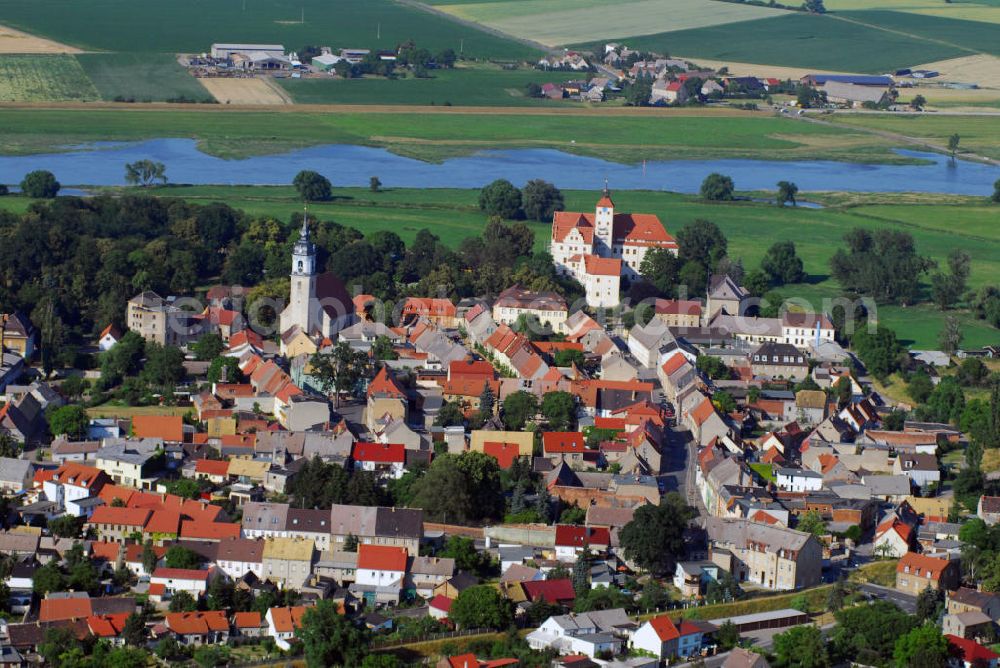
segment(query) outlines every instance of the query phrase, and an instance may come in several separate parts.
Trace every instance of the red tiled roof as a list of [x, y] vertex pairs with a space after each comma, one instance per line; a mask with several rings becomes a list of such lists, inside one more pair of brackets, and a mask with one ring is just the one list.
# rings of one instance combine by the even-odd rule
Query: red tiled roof
[[715, 412], [715, 408], [710, 399], [706, 397], [690, 414], [696, 424], [700, 425], [707, 421]]
[[105, 524], [121, 526], [136, 527], [140, 528], [144, 527], [151, 513], [148, 509], [107, 506], [98, 506], [87, 521], [87, 524], [94, 525]]
[[45, 598], [40, 602], [39, 621], [44, 622], [77, 619], [83, 619], [92, 615], [92, 603], [89, 597], [73, 597], [69, 598]]
[[124, 629], [125, 622], [130, 615], [127, 613], [116, 613], [104, 615], [87, 617], [87, 623], [91, 633], [100, 638], [113, 638], [119, 636]]
[[167, 627], [175, 633], [182, 635], [206, 634], [210, 632], [220, 632], [229, 630], [229, 622], [224, 611], [205, 611], [203, 612], [186, 612], [166, 613], [165, 618]]
[[185, 539], [220, 540], [227, 538], [236, 538], [240, 536], [240, 525], [235, 523], [219, 522], [191, 521], [182, 521], [180, 531], [180, 538]]
[[461, 360], [449, 362], [448, 375], [450, 380], [458, 376], [472, 376], [483, 379], [491, 379], [495, 377], [496, 372], [493, 366], [488, 361]]
[[945, 634], [944, 637], [949, 645], [949, 653], [969, 665], [988, 665], [1000, 657], [1000, 655], [994, 652], [988, 648], [972, 640], [965, 639], [951, 634]]
[[555, 532], [555, 546], [560, 547], [569, 547], [582, 548], [588, 546], [606, 547], [610, 545], [610, 534], [608, 528], [598, 528], [570, 525], [557, 525]]
[[702, 313], [702, 306], [700, 302], [691, 300], [657, 299], [655, 303], [655, 312], [658, 314], [666, 314], [671, 315], [675, 314], [692, 315], [700, 316]]
[[429, 607], [447, 612], [449, 612], [454, 601], [453, 599], [440, 594], [435, 596], [429, 603]]
[[390, 444], [363, 442], [356, 442], [353, 447], [352, 457], [355, 461], [381, 463], [405, 463], [405, 445], [400, 443], [398, 444]]
[[144, 529], [144, 533], [155, 534], [177, 534], [181, 521], [181, 516], [179, 512], [167, 510], [155, 510], [146, 523]]
[[118, 542], [95, 541], [91, 543], [91, 554], [92, 558], [112, 562], [116, 561], [120, 553], [121, 546]]
[[274, 627], [276, 632], [292, 632], [296, 629], [302, 627], [302, 618], [307, 609], [304, 605], [294, 607], [282, 607], [272, 608], [269, 610]]
[[405, 572], [407, 563], [407, 548], [388, 546], [363, 544], [358, 546], [358, 568], [376, 570]]
[[122, 335], [119, 329], [112, 323], [107, 326], [100, 334], [98, 338], [101, 339], [110, 334], [116, 341], [121, 339]]
[[906, 543], [910, 543], [912, 535], [912, 529], [909, 525], [894, 518], [884, 521], [877, 527], [874, 535], [878, 537], [890, 530], [895, 530], [903, 539]]
[[677, 628], [670, 618], [666, 614], [649, 619], [649, 623], [661, 641], [664, 642], [679, 638], [680, 634]]
[[943, 573], [944, 569], [951, 563], [949, 560], [937, 558], [926, 555], [908, 552], [900, 560], [897, 565], [897, 573], [902, 573], [907, 572], [918, 577], [929, 578], [935, 580], [939, 579]]
[[613, 276], [619, 276], [621, 273], [621, 267], [622, 263], [621, 259], [615, 258], [604, 258], [594, 255], [584, 255], [585, 272], [590, 275]]
[[151, 596], [162, 596], [165, 594], [166, 588], [165, 584], [161, 583], [151, 583], [148, 588], [148, 594]]
[[528, 599], [533, 602], [541, 600], [554, 604], [575, 600], [575, 592], [572, 585], [572, 581], [568, 578], [563, 579], [532, 581], [520, 583]]
[[584, 452], [586, 439], [581, 432], [547, 432], [542, 434], [543, 444], [543, 449], [546, 454]]
[[370, 398], [374, 395], [379, 395], [405, 399], [406, 394], [395, 379], [389, 372], [387, 367], [383, 366], [369, 385], [366, 395]]
[[598, 416], [594, 418], [594, 427], [598, 429], [622, 431], [626, 428], [626, 418], [602, 417]]
[[483, 443], [483, 453], [496, 459], [501, 469], [509, 469], [514, 462], [520, 455], [518, 443], [509, 443], [489, 441]]
[[136, 415], [132, 419], [132, 434], [138, 438], [161, 438], [166, 441], [183, 442], [184, 438], [183, 425], [183, 418], [179, 416]]
[[682, 367], [687, 361], [685, 356], [679, 352], [674, 352], [672, 356], [667, 359], [661, 367], [666, 376], [670, 376]]
[[195, 464], [195, 469], [196, 473], [212, 476], [225, 476], [228, 474], [229, 460], [220, 460], [198, 459]]
[[102, 471], [94, 467], [76, 463], [68, 462], [59, 467], [55, 472], [53, 476], [53, 480], [57, 480], [61, 484], [87, 488], [92, 490], [108, 477]]
[[258, 612], [235, 612], [233, 619], [233, 626], [239, 629], [259, 628], [261, 625], [261, 614]]

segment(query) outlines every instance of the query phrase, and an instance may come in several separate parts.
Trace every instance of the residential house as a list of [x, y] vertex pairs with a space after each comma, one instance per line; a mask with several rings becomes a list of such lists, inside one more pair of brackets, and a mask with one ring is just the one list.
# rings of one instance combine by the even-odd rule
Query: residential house
[[973, 641], [954, 635], [948, 634], [944, 636], [948, 644], [949, 652], [948, 666], [958, 668], [997, 668], [1000, 659], [1000, 655], [983, 645]]
[[431, 298], [409, 297], [404, 301], [400, 315], [403, 322], [410, 320], [414, 321], [423, 318], [429, 321], [439, 328], [453, 329], [457, 327], [459, 322], [455, 305], [451, 300], [444, 298]]
[[165, 625], [174, 635], [180, 644], [190, 646], [224, 643], [228, 640], [230, 629], [230, 624], [225, 611], [198, 611], [194, 612], [168, 612], [165, 616]]
[[606, 610], [553, 616], [548, 618], [534, 631], [527, 635], [525, 639], [530, 647], [537, 650], [554, 649], [562, 655], [584, 655], [593, 659], [605, 653], [618, 654], [623, 649], [627, 633], [636, 627], [623, 608]]
[[274, 638], [276, 646], [286, 651], [291, 649], [291, 642], [295, 637], [295, 630], [302, 627], [302, 617], [308, 608], [304, 606], [278, 607], [268, 609], [265, 618], [267, 629], [267, 635]]
[[965, 587], [960, 587], [956, 590], [946, 592], [946, 610], [948, 614], [956, 615], [968, 612], [979, 612], [986, 615], [995, 622], [1000, 620], [1000, 594], [993, 592], [985, 592]]
[[706, 622], [681, 619], [677, 624], [666, 615], [659, 615], [648, 620], [631, 636], [630, 648], [649, 652], [661, 661], [670, 661], [677, 657], [683, 658], [695, 656], [700, 656], [705, 635], [715, 631], [717, 627]]
[[914, 541], [914, 532], [911, 526], [897, 517], [893, 516], [880, 524], [875, 531], [873, 543], [873, 553], [887, 558], [898, 558], [911, 551]]
[[957, 589], [960, 581], [959, 561], [910, 552], [903, 555], [898, 562], [896, 570], [896, 590], [917, 596], [927, 588], [949, 590]]
[[46, 499], [54, 503], [68, 514], [77, 517], [89, 516], [95, 507], [103, 503], [97, 496], [106, 483], [110, 482], [109, 476], [99, 469], [76, 463], [67, 463], [59, 467], [51, 477], [43, 482], [43, 489]]
[[34, 465], [30, 460], [5, 457], [0, 457], [0, 493], [8, 495], [16, 495], [31, 487], [34, 475]]
[[433, 597], [433, 590], [453, 576], [455, 571], [455, 562], [454, 558], [424, 556], [410, 557], [410, 562], [407, 571], [407, 576], [406, 588], [414, 590], [416, 594], [426, 599]]
[[209, 584], [217, 574], [215, 567], [206, 570], [159, 567], [151, 574], [150, 585], [161, 585], [166, 594], [171, 595], [179, 591], [185, 591], [193, 596], [196, 600], [206, 592]]
[[248, 573], [253, 573], [258, 579], [265, 579], [263, 563], [264, 541], [242, 538], [225, 538], [217, 542], [215, 563], [223, 573], [234, 580], [242, 577]]
[[37, 331], [31, 321], [25, 314], [18, 312], [4, 314], [0, 312], [0, 353], [5, 349], [16, 354], [25, 360], [29, 360], [33, 357], [37, 341]]
[[493, 322], [513, 326], [521, 316], [537, 318], [540, 324], [558, 334], [566, 333], [566, 321], [568, 317], [568, 307], [564, 298], [556, 293], [548, 291], [540, 292], [526, 290], [517, 284], [500, 293], [492, 309]]
[[797, 492], [816, 491], [822, 489], [824, 479], [822, 474], [806, 469], [779, 468], [776, 473], [776, 483], [779, 489], [787, 491]]
[[917, 453], [899, 453], [893, 466], [893, 474], [907, 476], [917, 487], [925, 488], [931, 484], [940, 483], [940, 471], [936, 455]]
[[163, 466], [164, 441], [159, 438], [146, 438], [142, 439], [106, 439], [103, 445], [94, 455], [94, 465], [105, 472], [115, 483], [139, 489], [150, 489], [154, 483], [151, 474]]
[[736, 647], [730, 651], [720, 668], [770, 668], [770, 665], [766, 658], [760, 654], [741, 647]]
[[386, 443], [374, 443], [358, 442], [354, 444], [351, 456], [355, 469], [376, 473], [382, 477], [397, 479], [401, 478], [405, 472], [406, 454], [405, 446], [401, 443], [390, 444]]
[[405, 390], [396, 380], [387, 366], [383, 366], [369, 385], [367, 391], [367, 405], [365, 413], [366, 424], [370, 430], [375, 430], [377, 423], [387, 417], [406, 421], [409, 415], [407, 394]]
[[172, 298], [166, 299], [151, 291], [146, 291], [128, 300], [126, 311], [126, 325], [129, 330], [138, 333], [143, 339], [165, 346], [184, 346], [199, 334], [198, 320], [194, 314], [179, 307]]
[[367, 603], [397, 603], [403, 587], [408, 565], [408, 556], [406, 548], [379, 545], [361, 544], [358, 548], [358, 561], [355, 585]]
[[284, 588], [300, 589], [311, 577], [315, 553], [315, 546], [313, 541], [301, 538], [274, 537], [265, 539], [262, 556], [262, 577], [275, 583]]
[[584, 550], [588, 550], [592, 553], [602, 553], [607, 551], [611, 544], [610, 532], [607, 528], [560, 524], [555, 526], [555, 550], [556, 558], [561, 561], [575, 563], [579, 554]]
[[1000, 497], [982, 495], [980, 498], [977, 507], [977, 516], [989, 525], [997, 524], [1000, 520]]
[[710, 322], [720, 313], [732, 316], [744, 316], [750, 295], [745, 289], [737, 285], [728, 274], [717, 274], [710, 277], [707, 296], [705, 323]]
[[796, 420], [802, 425], [816, 425], [824, 421], [827, 400], [824, 392], [820, 390], [799, 390], [795, 395], [795, 400]]
[[703, 309], [701, 302], [693, 300], [656, 299], [654, 306], [655, 317], [665, 323], [670, 328], [696, 328], [700, 326], [702, 317]]
[[781, 343], [768, 342], [762, 344], [749, 355], [751, 369], [755, 377], [768, 379], [776, 378], [799, 381], [804, 380], [809, 371], [808, 361], [805, 354], [801, 352], [793, 345]]
[[637, 324], [630, 329], [628, 340], [629, 351], [642, 366], [649, 368], [656, 366], [660, 360], [659, 351], [665, 345], [676, 340], [664, 321], [657, 318], [652, 318], [645, 327]]
[[714, 405], [709, 397], [703, 396], [699, 404], [698, 403], [685, 414], [685, 422], [691, 431], [693, 439], [701, 446], [706, 446], [714, 439], [728, 435], [731, 431], [728, 424], [716, 410]]
[[185, 441], [184, 432], [183, 418], [178, 416], [135, 415], [132, 419], [132, 437], [139, 439], [160, 439], [166, 442], [180, 443]]
[[778, 590], [795, 590], [816, 585], [822, 580], [822, 548], [816, 538], [810, 534], [774, 525], [766, 525], [739, 519], [724, 519], [710, 516], [706, 521], [706, 531], [709, 539], [711, 559], [732, 574], [738, 582], [749, 581], [767, 589]]

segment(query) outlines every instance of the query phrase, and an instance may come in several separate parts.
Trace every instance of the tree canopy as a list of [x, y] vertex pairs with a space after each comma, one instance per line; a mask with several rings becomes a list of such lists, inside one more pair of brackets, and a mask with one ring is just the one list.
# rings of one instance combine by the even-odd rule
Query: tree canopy
[[934, 265], [932, 260], [918, 255], [912, 235], [906, 232], [888, 229], [868, 230], [864, 228], [855, 228], [844, 237], [848, 250], [838, 249], [830, 261], [833, 276], [848, 290], [871, 297], [880, 302], [911, 304], [918, 298], [920, 277]]
[[701, 197], [707, 200], [718, 201], [727, 201], [733, 199], [734, 189], [734, 184], [731, 177], [717, 173], [711, 173], [703, 180], [700, 190]]
[[506, 179], [497, 179], [481, 189], [479, 197], [479, 208], [489, 215], [507, 219], [519, 218], [521, 214], [522, 200], [522, 192]]
[[23, 194], [32, 198], [54, 198], [59, 192], [61, 185], [50, 171], [43, 170], [35, 170], [25, 175], [20, 184], [21, 189]]
[[513, 613], [510, 601], [503, 597], [495, 586], [488, 585], [469, 587], [462, 591], [454, 601], [449, 612], [449, 617], [460, 629], [489, 629], [500, 630], [509, 626], [513, 618]]
[[645, 505], [637, 508], [631, 521], [621, 529], [620, 542], [626, 556], [640, 566], [657, 574], [662, 574], [672, 572], [675, 561], [684, 554], [683, 534], [690, 520], [696, 514], [679, 493], [671, 492], [665, 496], [659, 506]]
[[329, 179], [315, 171], [307, 170], [302, 170], [293, 178], [293, 185], [301, 197], [307, 201], [321, 201], [330, 200], [332, 193], [332, 186]]

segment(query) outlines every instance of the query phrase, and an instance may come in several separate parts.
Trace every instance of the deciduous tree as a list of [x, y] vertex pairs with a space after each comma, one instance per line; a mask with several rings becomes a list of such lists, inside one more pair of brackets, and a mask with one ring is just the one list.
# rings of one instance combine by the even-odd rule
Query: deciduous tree
[[734, 184], [731, 177], [717, 173], [711, 173], [703, 181], [701, 185], [700, 192], [702, 198], [711, 201], [728, 201], [733, 199], [734, 189]]

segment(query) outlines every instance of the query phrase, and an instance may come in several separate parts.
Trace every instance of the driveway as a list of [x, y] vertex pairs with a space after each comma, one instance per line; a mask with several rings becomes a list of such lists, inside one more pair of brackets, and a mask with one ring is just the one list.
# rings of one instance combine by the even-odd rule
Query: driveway
[[868, 583], [860, 585], [859, 590], [864, 592], [880, 600], [885, 600], [893, 603], [905, 612], [909, 614], [916, 614], [916, 607], [917, 597], [912, 595], [906, 594], [890, 588]]

